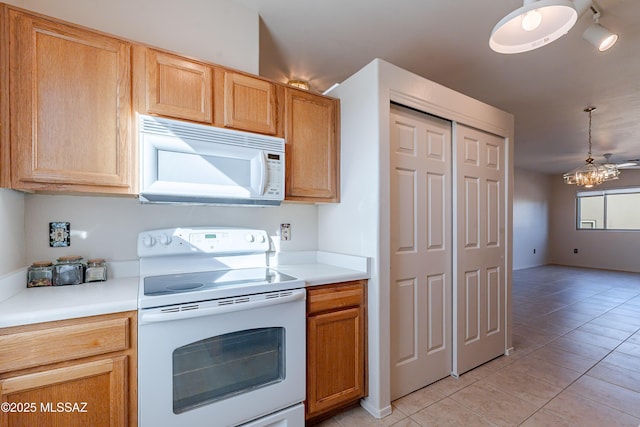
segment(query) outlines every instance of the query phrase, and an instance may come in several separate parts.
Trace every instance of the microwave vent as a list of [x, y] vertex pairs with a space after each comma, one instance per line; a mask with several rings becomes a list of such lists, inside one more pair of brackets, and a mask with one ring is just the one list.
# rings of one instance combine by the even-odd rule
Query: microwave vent
[[141, 115], [139, 117], [139, 132], [143, 133], [177, 137], [182, 139], [244, 147], [279, 152], [284, 152], [284, 139], [275, 137], [203, 125], [188, 122], [184, 122], [156, 117]]

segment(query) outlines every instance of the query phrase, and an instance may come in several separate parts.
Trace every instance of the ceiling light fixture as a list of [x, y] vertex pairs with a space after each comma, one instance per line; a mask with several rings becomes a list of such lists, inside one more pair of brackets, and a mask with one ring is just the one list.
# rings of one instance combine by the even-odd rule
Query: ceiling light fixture
[[566, 184], [581, 186], [588, 188], [598, 185], [606, 181], [618, 179], [620, 172], [616, 165], [612, 164], [597, 164], [592, 157], [592, 136], [591, 132], [592, 116], [592, 112], [596, 107], [589, 106], [583, 110], [589, 114], [588, 151], [588, 157], [586, 160], [586, 164], [571, 171], [564, 174], [563, 179]]
[[286, 83], [290, 86], [305, 90], [310, 90], [310, 86], [308, 81], [299, 79], [291, 79]]
[[601, 16], [601, 11], [594, 2], [589, 8], [594, 13], [593, 17], [594, 23], [589, 26], [583, 33], [583, 38], [596, 47], [600, 52], [605, 51], [612, 47], [618, 41], [618, 35], [611, 32], [600, 24], [599, 20]]
[[574, 3], [569, 0], [523, 0], [523, 6], [508, 14], [497, 23], [492, 32], [489, 42], [491, 49], [500, 53], [511, 54], [529, 51], [541, 47], [558, 39], [568, 32], [573, 26], [577, 20], [579, 13]]

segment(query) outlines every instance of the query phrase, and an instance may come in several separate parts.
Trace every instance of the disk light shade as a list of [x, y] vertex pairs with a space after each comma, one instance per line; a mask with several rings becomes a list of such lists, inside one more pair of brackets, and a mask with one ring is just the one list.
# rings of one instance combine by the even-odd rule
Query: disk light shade
[[578, 17], [578, 13], [570, 0], [524, 0], [523, 6], [510, 13], [497, 23], [492, 32], [489, 42], [491, 49], [499, 53], [511, 54], [529, 51], [541, 47], [558, 39], [568, 32], [574, 25]]
[[614, 45], [618, 39], [618, 35], [611, 32], [604, 27], [598, 23], [594, 23], [585, 30], [583, 34], [583, 38], [596, 47], [600, 51], [606, 51]]

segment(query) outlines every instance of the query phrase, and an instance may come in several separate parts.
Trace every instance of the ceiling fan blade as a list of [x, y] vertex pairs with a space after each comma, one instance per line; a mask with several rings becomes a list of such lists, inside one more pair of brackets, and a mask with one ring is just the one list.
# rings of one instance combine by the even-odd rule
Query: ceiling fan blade
[[640, 159], [630, 159], [616, 165], [620, 169], [635, 169], [640, 168]]

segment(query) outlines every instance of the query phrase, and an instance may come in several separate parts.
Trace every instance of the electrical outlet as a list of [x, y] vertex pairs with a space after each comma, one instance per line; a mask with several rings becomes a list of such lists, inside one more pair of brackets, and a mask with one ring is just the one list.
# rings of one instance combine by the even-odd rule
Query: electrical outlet
[[287, 241], [291, 240], [291, 225], [288, 223], [282, 223], [284, 224], [280, 224], [280, 235], [281, 241]]

